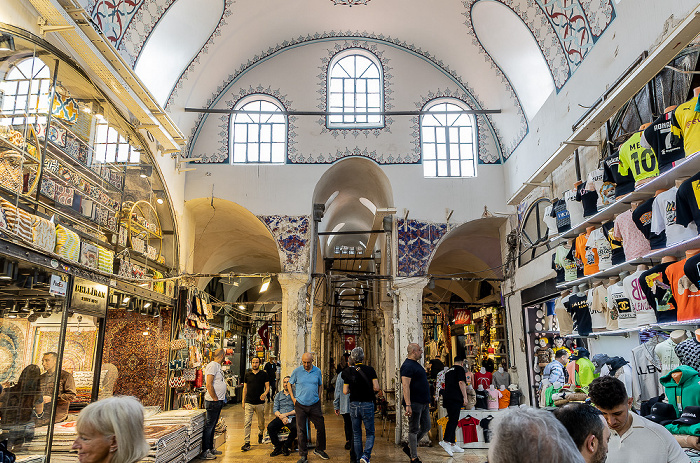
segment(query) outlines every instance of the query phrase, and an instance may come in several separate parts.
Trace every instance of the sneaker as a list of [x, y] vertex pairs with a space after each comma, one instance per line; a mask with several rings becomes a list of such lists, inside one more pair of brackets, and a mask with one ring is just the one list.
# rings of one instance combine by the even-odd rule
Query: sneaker
[[446, 452], [448, 455], [452, 457], [454, 454], [453, 449], [452, 451], [452, 446], [451, 444], [444, 441], [440, 441], [439, 444]]
[[261, 432], [258, 436], [258, 443], [261, 444], [262, 444], [263, 440], [263, 435]]
[[420, 459], [418, 457], [415, 459], [411, 459], [411, 463], [422, 463]]
[[455, 443], [456, 444], [451, 444], [451, 449], [452, 447], [453, 452], [458, 453], [463, 453], [465, 452], [464, 449]]
[[273, 457], [280, 455], [284, 452], [283, 451], [281, 447], [277, 447], [271, 452], [270, 456]]
[[198, 458], [204, 460], [215, 460], [216, 458], [216, 456], [209, 450], [208, 450], [200, 454]]
[[328, 460], [330, 458], [327, 453], [324, 450], [316, 449], [314, 450], [314, 454], [318, 456], [322, 459], [324, 460]]
[[403, 446], [402, 450], [405, 454], [411, 458], [410, 448], [407, 444]]
[[217, 456], [223, 454], [223, 452], [215, 449], [210, 450], [211, 452], [212, 453]]
[[307, 463], [308, 461], [306, 456], [304, 456], [300, 457], [297, 461], [297, 463]]
[[241, 448], [242, 451], [247, 451], [251, 449], [251, 446], [249, 442], [246, 442]]
[[351, 446], [351, 444], [348, 440], [345, 444], [345, 450], [350, 450]]
[[370, 463], [370, 461], [369, 457], [363, 455], [360, 459], [359, 462], [362, 463]]

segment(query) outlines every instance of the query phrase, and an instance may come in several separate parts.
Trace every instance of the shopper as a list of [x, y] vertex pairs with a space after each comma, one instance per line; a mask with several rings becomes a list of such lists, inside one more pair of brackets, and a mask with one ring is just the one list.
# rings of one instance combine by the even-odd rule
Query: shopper
[[605, 463], [608, 451], [608, 444], [611, 434], [605, 420], [600, 411], [588, 404], [577, 403], [573, 403], [557, 409], [554, 412], [555, 417], [564, 425], [574, 442], [586, 463]]
[[293, 372], [290, 379], [290, 384], [294, 386], [292, 397], [295, 402], [295, 408], [297, 420], [298, 441], [300, 458], [297, 463], [303, 463], [307, 461], [307, 439], [307, 425], [310, 420], [317, 432], [317, 443], [314, 454], [325, 460], [330, 459], [325, 451], [326, 447], [326, 433], [320, 398], [322, 391], [322, 374], [319, 368], [313, 365], [314, 359], [312, 353], [304, 353], [302, 357], [302, 366], [297, 367]]
[[[61, 422], [67, 419], [69, 406], [71, 401], [75, 400], [77, 394], [74, 380], [72, 374], [64, 370], [60, 370], [59, 385], [55, 415], [55, 423]], [[48, 352], [42, 355], [42, 366], [45, 371], [40, 378], [40, 385], [44, 398], [45, 405], [44, 407], [47, 411], [52, 409], [52, 399], [54, 388], [58, 355], [54, 352]], [[50, 419], [50, 413], [45, 413], [43, 419], [37, 421], [37, 425], [44, 425], [49, 423]]]
[[690, 461], [672, 434], [662, 426], [638, 415], [631, 410], [633, 399], [628, 397], [624, 383], [613, 376], [604, 376], [594, 379], [589, 386], [589, 396], [597, 409], [601, 411], [611, 431], [608, 453], [608, 463], [628, 463], [637, 461], [647, 463], [685, 463]]
[[340, 363], [337, 365], [336, 370], [336, 374], [340, 374], [343, 370], [349, 366], [349, 358], [350, 354], [346, 352], [347, 353], [344, 353], [340, 360]]
[[[292, 446], [297, 434], [297, 427], [294, 421], [295, 415], [294, 404], [290, 393], [289, 376], [287, 376], [283, 379], [282, 386], [282, 390], [276, 394], [274, 398], [273, 413], [276, 417], [268, 424], [267, 428], [271, 443], [274, 445], [274, 451], [269, 455], [273, 457], [284, 453], [285, 456], [290, 455]], [[288, 427], [290, 432], [285, 442], [280, 442], [278, 434], [284, 426]]]
[[[352, 421], [352, 428], [355, 454], [360, 456], [359, 463], [369, 463], [375, 438], [374, 416], [375, 412], [375, 392], [381, 394], [376, 372], [371, 366], [364, 365], [364, 351], [360, 346], [351, 350], [350, 359], [352, 366], [346, 369], [341, 373], [343, 380], [343, 392], [350, 394], [349, 408]], [[362, 444], [362, 427], [364, 423], [366, 439], [364, 450]]]
[[564, 384], [568, 382], [568, 374], [565, 368], [564, 368], [568, 362], [569, 358], [569, 352], [565, 349], [560, 349], [555, 354], [555, 359], [544, 368], [542, 378], [548, 380], [551, 385], [557, 382]]
[[426, 372], [423, 366], [417, 361], [421, 359], [424, 349], [414, 342], [407, 346], [407, 357], [400, 369], [401, 380], [403, 395], [403, 402], [405, 413], [409, 420], [408, 445], [404, 445], [403, 450], [411, 459], [411, 463], [420, 463], [417, 453], [417, 446], [419, 441], [431, 428], [429, 409], [430, 397], [430, 391]]
[[250, 440], [253, 415], [254, 413], [257, 417], [259, 431], [258, 438], [258, 444], [262, 443], [265, 429], [264, 406], [266, 397], [269, 390], [269, 380], [267, 375], [260, 367], [260, 358], [254, 357], [251, 361], [251, 369], [247, 370], [244, 376], [243, 399], [242, 405], [244, 410], [244, 444], [241, 448], [242, 451], [247, 451], [251, 449]]
[[344, 384], [341, 371], [336, 377], [334, 395], [334, 402], [333, 400], [335, 414], [342, 416], [344, 423], [344, 430], [346, 442], [345, 445], [345, 449], [350, 451], [350, 459], [351, 463], [357, 463], [357, 458], [355, 453], [352, 423], [349, 408], [349, 393], [344, 393], [343, 388]]
[[79, 463], [134, 463], [142, 460], [148, 455], [150, 448], [144, 436], [144, 424], [143, 405], [134, 397], [110, 397], [87, 405], [78, 416], [76, 424], [77, 437], [71, 448], [76, 451]]
[[[488, 453], [488, 463], [584, 463], [584, 460], [564, 426], [548, 411], [527, 407], [511, 408], [498, 413], [491, 426], [491, 441]], [[635, 462], [646, 462], [646, 460], [636, 460]]]
[[16, 384], [4, 390], [0, 389], [0, 441], [8, 440], [8, 449], [12, 450], [15, 446], [20, 447], [33, 439], [34, 435], [35, 420], [43, 417], [45, 399], [43, 397], [40, 382], [41, 370], [37, 365], [31, 364], [23, 369]]
[[460, 446], [456, 445], [456, 430], [462, 406], [467, 407], [469, 403], [467, 394], [466, 373], [462, 365], [464, 360], [461, 356], [456, 356], [452, 367], [448, 369], [445, 375], [445, 387], [443, 391], [443, 407], [447, 410], [448, 421], [445, 427], [443, 439], [439, 444], [451, 457], [456, 453], [463, 453], [464, 451]]
[[214, 430], [218, 422], [221, 410], [226, 402], [226, 386], [221, 365], [224, 358], [224, 349], [217, 349], [214, 353], [213, 360], [206, 367], [204, 372], [206, 389], [205, 398], [206, 420], [203, 436], [202, 452], [199, 457], [200, 459], [211, 460], [216, 458], [216, 455], [220, 455], [223, 453], [214, 448]]
[[267, 375], [270, 386], [269, 391], [267, 395], [268, 401], [274, 400], [277, 390], [277, 377], [278, 367], [275, 356], [271, 355], [268, 360], [264, 365], [263, 369]]

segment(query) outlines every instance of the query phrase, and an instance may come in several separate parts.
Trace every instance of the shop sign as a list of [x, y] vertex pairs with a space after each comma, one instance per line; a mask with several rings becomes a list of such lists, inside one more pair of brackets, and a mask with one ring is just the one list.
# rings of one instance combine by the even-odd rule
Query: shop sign
[[107, 303], [108, 289], [106, 285], [101, 284], [80, 278], [75, 277], [74, 281], [71, 308], [101, 315], [105, 316]]
[[345, 335], [344, 346], [346, 351], [350, 351], [356, 347], [356, 339], [355, 335]]
[[459, 325], [467, 325], [472, 323], [471, 314], [470, 309], [455, 309], [454, 312], [454, 324]]
[[51, 275], [49, 293], [55, 296], [65, 297], [67, 290], [67, 280], [62, 279], [60, 275], [53, 274]]

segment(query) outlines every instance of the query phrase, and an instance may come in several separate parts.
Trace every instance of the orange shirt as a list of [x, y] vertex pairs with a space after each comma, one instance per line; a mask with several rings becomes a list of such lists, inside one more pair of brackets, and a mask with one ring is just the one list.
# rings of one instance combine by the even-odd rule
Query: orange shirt
[[509, 408], [508, 407], [510, 403], [510, 398], [511, 392], [507, 389], [500, 391], [502, 395], [499, 399], [499, 409]]
[[671, 289], [677, 306], [677, 319], [680, 321], [696, 319], [700, 318], [700, 291], [692, 291], [691, 289], [698, 289], [690, 281], [684, 273], [684, 266], [686, 258], [670, 265], [666, 268], [665, 273], [671, 285]]
[[599, 260], [597, 250], [596, 248], [586, 246], [588, 240], [588, 236], [585, 233], [578, 236], [575, 241], [575, 247], [576, 257], [582, 261], [584, 266], [584, 275], [588, 276], [599, 272]]

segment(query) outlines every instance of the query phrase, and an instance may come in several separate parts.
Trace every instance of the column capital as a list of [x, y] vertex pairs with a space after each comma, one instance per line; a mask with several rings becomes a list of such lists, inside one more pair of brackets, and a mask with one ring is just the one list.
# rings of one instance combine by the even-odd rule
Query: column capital
[[308, 283], [309, 279], [308, 275], [304, 273], [277, 273], [277, 278], [283, 290], [290, 290], [299, 289]]
[[398, 278], [393, 281], [394, 288], [400, 292], [421, 291], [426, 287], [430, 279], [426, 277], [405, 277], [403, 278]]

